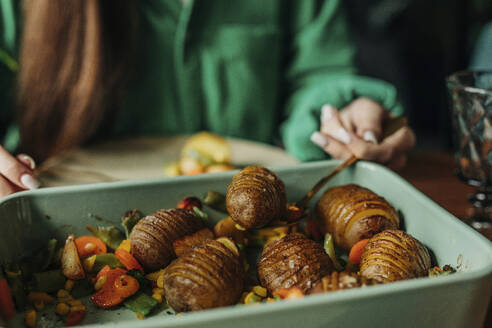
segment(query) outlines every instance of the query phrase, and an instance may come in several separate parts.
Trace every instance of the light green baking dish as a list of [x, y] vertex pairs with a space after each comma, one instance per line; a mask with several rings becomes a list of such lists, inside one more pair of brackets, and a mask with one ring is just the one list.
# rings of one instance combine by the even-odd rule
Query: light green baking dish
[[[84, 324], [100, 327], [224, 327], [402, 327], [482, 327], [492, 290], [492, 243], [451, 215], [390, 170], [373, 163], [361, 162], [344, 171], [331, 181], [330, 185], [356, 183], [369, 188], [382, 195], [401, 212], [406, 230], [425, 244], [433, 253], [439, 265], [451, 264], [460, 268], [457, 274], [434, 278], [425, 278], [307, 297], [303, 299], [250, 306], [235, 306], [180, 315], [169, 315], [165, 309], [144, 320], [138, 320], [133, 312], [123, 309], [109, 311], [89, 308]], [[0, 204], [0, 263], [12, 261], [43, 245], [53, 235], [63, 241], [68, 233], [87, 234], [86, 224], [100, 224], [96, 216], [118, 221], [122, 213], [131, 208], [138, 208], [144, 213], [150, 213], [158, 209], [173, 207], [184, 197], [191, 195], [202, 196], [208, 189], [225, 192], [234, 172], [141, 181], [120, 182], [44, 189], [19, 193], [5, 198]], [[323, 161], [287, 167], [272, 168], [285, 181], [290, 201], [297, 200], [323, 175], [336, 166], [337, 161]], [[51, 310], [39, 314], [38, 327], [51, 327], [63, 324]], [[23, 317], [20, 313], [7, 327], [22, 326]], [[225, 215], [205, 208], [215, 222]]]

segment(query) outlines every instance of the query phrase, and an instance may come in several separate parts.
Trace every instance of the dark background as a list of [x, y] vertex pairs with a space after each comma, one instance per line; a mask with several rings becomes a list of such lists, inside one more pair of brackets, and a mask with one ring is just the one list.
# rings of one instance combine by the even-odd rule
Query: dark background
[[401, 100], [406, 108], [409, 121], [417, 135], [417, 149], [433, 149], [452, 150], [452, 125], [448, 106], [445, 79], [451, 73], [468, 67], [475, 43], [481, 29], [486, 23], [492, 21], [492, 0], [345, 0], [354, 38], [358, 48], [357, 64], [361, 74], [379, 78], [392, 83], [399, 89]]

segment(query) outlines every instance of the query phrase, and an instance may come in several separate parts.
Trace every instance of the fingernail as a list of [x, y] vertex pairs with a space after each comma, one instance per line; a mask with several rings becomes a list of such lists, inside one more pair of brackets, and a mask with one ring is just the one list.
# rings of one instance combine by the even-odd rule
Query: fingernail
[[327, 123], [334, 115], [335, 108], [332, 106], [327, 104], [323, 106], [322, 105], [321, 114], [321, 120], [323, 123]]
[[317, 131], [311, 135], [311, 141], [317, 145], [323, 148], [327, 146], [328, 144], [328, 139], [319, 132]]
[[334, 132], [333, 135], [336, 139], [345, 144], [346, 144], [350, 143], [351, 139], [351, 138], [348, 132], [343, 128], [340, 128]]
[[34, 170], [36, 166], [36, 164], [33, 158], [27, 155], [23, 154], [22, 156], [21, 154], [22, 159], [28, 162], [29, 162], [29, 166], [31, 170]]
[[39, 188], [40, 184], [38, 180], [33, 177], [32, 175], [28, 174], [23, 174], [20, 179], [21, 183], [30, 190]]
[[378, 143], [375, 133], [372, 131], [366, 131], [363, 135], [363, 140], [376, 144]]

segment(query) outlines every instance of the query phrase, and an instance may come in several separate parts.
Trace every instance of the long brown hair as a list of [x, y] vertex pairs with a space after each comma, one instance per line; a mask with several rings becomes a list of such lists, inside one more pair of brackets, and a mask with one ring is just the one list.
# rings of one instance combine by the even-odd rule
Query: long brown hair
[[38, 161], [82, 144], [94, 136], [117, 105], [118, 95], [127, 72], [136, 26], [135, 2], [131, 0], [26, 0], [24, 6], [24, 23], [20, 54], [20, 69], [18, 78], [17, 109], [21, 137], [19, 149], [34, 156]]

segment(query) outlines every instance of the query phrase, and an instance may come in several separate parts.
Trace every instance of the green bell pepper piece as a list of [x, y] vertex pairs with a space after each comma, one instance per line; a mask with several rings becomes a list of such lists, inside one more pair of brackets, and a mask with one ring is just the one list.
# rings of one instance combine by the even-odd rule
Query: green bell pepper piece
[[124, 304], [127, 308], [137, 313], [140, 313], [146, 316], [155, 308], [158, 304], [157, 300], [146, 294], [142, 292], [138, 292], [137, 294], [130, 298], [125, 301]]
[[114, 250], [116, 250], [121, 243], [125, 238], [123, 232], [114, 226], [108, 226], [104, 227], [98, 226], [87, 225], [87, 229], [97, 237], [101, 239], [107, 246]]

